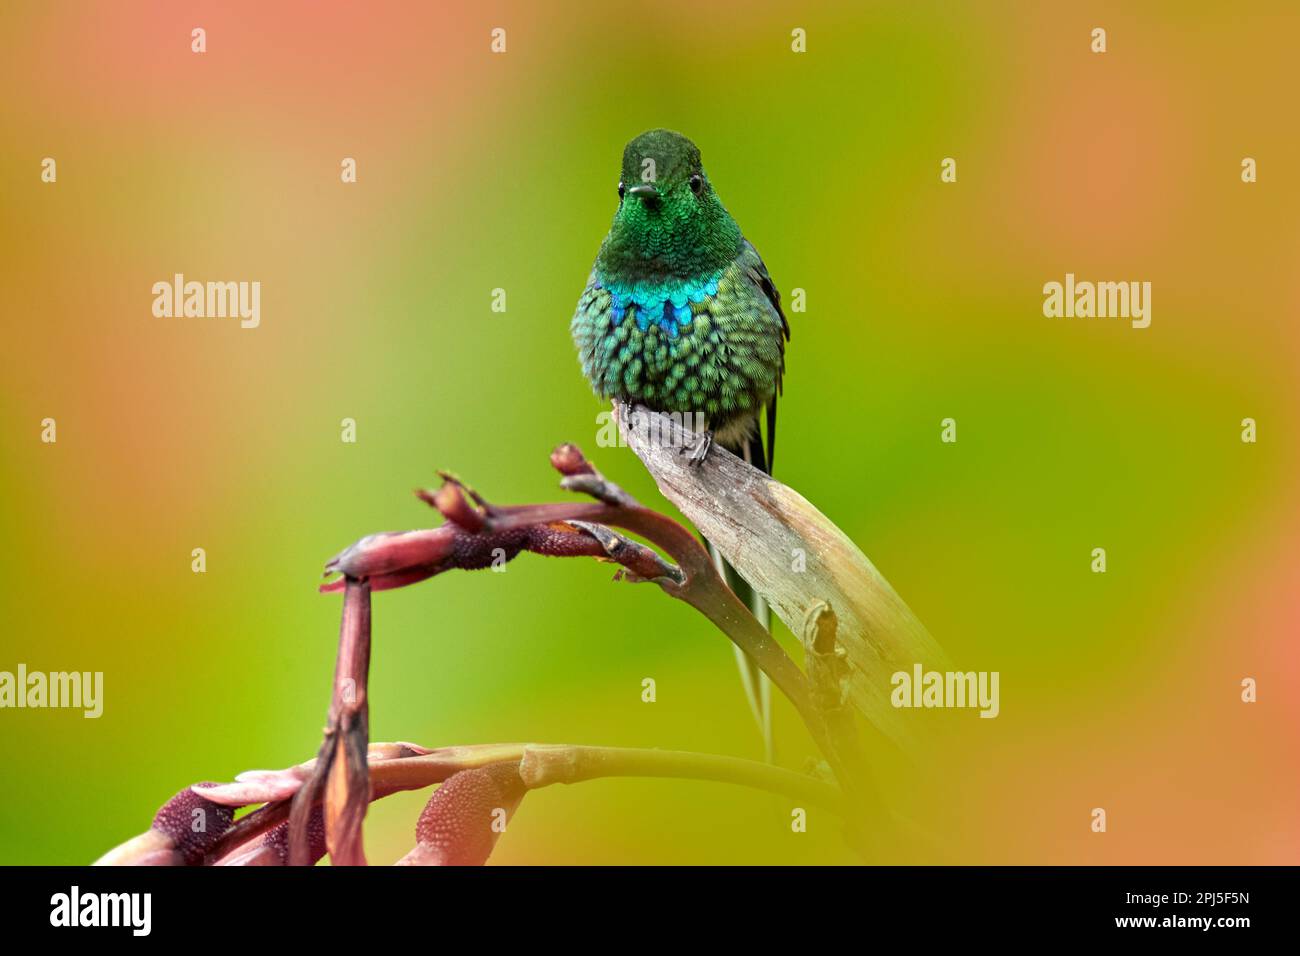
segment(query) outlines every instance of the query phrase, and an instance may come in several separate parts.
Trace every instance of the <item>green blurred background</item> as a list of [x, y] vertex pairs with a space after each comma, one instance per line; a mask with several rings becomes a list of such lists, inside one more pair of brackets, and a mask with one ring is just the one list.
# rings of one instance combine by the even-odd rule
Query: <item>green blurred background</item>
[[[595, 447], [597, 403], [578, 372], [567, 324], [613, 210], [622, 144], [645, 128], [668, 125], [696, 139], [717, 189], [784, 289], [806, 289], [808, 311], [793, 315], [777, 471], [857, 541], [962, 668], [1001, 672], [1001, 717], [924, 713], [937, 743], [915, 767], [880, 753], [882, 787], [941, 838], [941, 853], [899, 849], [896, 862], [1296, 862], [1299, 842], [1296, 531], [1298, 163], [1295, 4], [1125, 4], [571, 3], [550, 4], [16, 3], [0, 9], [0, 200], [5, 337], [0, 359], [1, 670], [103, 670], [106, 702], [99, 721], [63, 710], [0, 710], [0, 862], [84, 863], [147, 825], [155, 808], [187, 783], [298, 762], [315, 752], [328, 698], [341, 600], [314, 592], [323, 560], [366, 532], [428, 525], [434, 516], [409, 493], [449, 467], [501, 503], [558, 498], [547, 451], [569, 439], [645, 502], [662, 500], [629, 451]], [[760, 754], [726, 642], [693, 612], [650, 589], [611, 584], [608, 566], [523, 556], [503, 574], [456, 574], [375, 598], [371, 737], [436, 745], [521, 739]], [[808, 834], [792, 834], [786, 801], [720, 784], [617, 779], [530, 794], [493, 856], [496, 863], [849, 862], [831, 818], [813, 812]], [[1069, 272], [1082, 279], [1151, 281], [1153, 324], [1044, 319], [1041, 287]], [[262, 323], [152, 317], [151, 285], [179, 271], [194, 280], [260, 280]], [[376, 803], [366, 833], [372, 862], [395, 860], [411, 845], [422, 793]], [[807, 750], [786, 707], [777, 716], [784, 763], [799, 767]], [[1107, 808], [1109, 833], [1089, 832], [1089, 811]], [[1245, 676], [1259, 680], [1259, 703], [1238, 700]], [[1107, 548], [1109, 572], [1090, 573], [1092, 548]], [[957, 419], [958, 443], [938, 441], [943, 417]], [[1239, 441], [1245, 416], [1259, 421], [1258, 444]], [[507, 29], [507, 53], [489, 52], [491, 28]], [[358, 160], [358, 183], [340, 183], [342, 158]], [[40, 443], [44, 417], [58, 420], [58, 444]], [[1240, 182], [1244, 156], [1257, 158], [1259, 182]], [[939, 182], [942, 158], [957, 159], [958, 182]], [[1108, 53], [1089, 51], [1095, 26], [1108, 30]], [[642, 678], [656, 678], [658, 703], [641, 703]], [[207, 53], [189, 51], [194, 26], [207, 29]], [[340, 442], [341, 419], [357, 420], [357, 443]], [[58, 183], [40, 182], [45, 156], [57, 159]], [[191, 573], [194, 547], [207, 549], [208, 572]], [[507, 290], [507, 312], [490, 311], [492, 289]], [[792, 29], [807, 31], [807, 53], [791, 52]]]

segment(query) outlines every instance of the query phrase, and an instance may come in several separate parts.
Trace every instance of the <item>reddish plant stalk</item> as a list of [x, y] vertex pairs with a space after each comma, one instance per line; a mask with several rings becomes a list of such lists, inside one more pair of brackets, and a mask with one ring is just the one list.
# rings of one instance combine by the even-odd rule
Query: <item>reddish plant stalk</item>
[[371, 797], [367, 759], [368, 737], [368, 704], [367, 685], [371, 643], [371, 590], [367, 581], [347, 578], [333, 691], [326, 732], [311, 776], [294, 797], [289, 819], [288, 840], [291, 865], [308, 865], [310, 861], [308, 827], [318, 795], [323, 792], [325, 840], [333, 865], [365, 865], [362, 824]]

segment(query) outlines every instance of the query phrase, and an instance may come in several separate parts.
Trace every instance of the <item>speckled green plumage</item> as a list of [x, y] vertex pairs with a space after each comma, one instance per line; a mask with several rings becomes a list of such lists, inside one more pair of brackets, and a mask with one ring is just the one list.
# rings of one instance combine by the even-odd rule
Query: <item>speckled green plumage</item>
[[[757, 430], [750, 427], [775, 399], [781, 385], [788, 328], [780, 308], [780, 298], [762, 260], [718, 199], [703, 171], [698, 150], [684, 136], [655, 129], [630, 142], [624, 153], [619, 207], [570, 325], [584, 374], [600, 397], [644, 404], [662, 411], [701, 414], [722, 443], [736, 447]], [[648, 183], [642, 174], [647, 159], [652, 160], [655, 176]], [[641, 185], [635, 197], [624, 189]]]
[[612, 322], [613, 296], [595, 270], [570, 326], [584, 373], [599, 396], [644, 404], [664, 411], [703, 413], [711, 428], [719, 431], [739, 417], [755, 418], [778, 391], [783, 367], [784, 321], [763, 288], [771, 285], [759, 255], [746, 242], [736, 260], [722, 271], [715, 294], [687, 304], [692, 318], [675, 336], [668, 333], [655, 316], [642, 331], [637, 313], [646, 311], [636, 304], [627, 305], [621, 322]]

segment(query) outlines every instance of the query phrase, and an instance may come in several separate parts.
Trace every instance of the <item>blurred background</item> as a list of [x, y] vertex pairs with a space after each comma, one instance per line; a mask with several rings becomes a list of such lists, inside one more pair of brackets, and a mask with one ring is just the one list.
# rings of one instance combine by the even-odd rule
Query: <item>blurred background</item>
[[[1040, 863], [1295, 863], [1300, 841], [1297, 494], [1300, 135], [1289, 115], [1299, 76], [1293, 3], [1210, 4], [694, 3], [654, 3], [18, 3], [0, 9], [0, 208], [5, 338], [0, 354], [0, 669], [103, 671], [105, 711], [0, 711], [0, 863], [84, 863], [148, 825], [155, 808], [188, 783], [296, 763], [315, 753], [328, 702], [341, 599], [315, 593], [323, 560], [365, 533], [430, 525], [435, 516], [410, 494], [449, 467], [500, 503], [560, 498], [547, 452], [571, 440], [643, 501], [664, 504], [630, 451], [595, 447], [597, 402], [579, 372], [567, 325], [611, 216], [623, 143], [647, 127], [675, 127], [699, 143], [713, 183], [785, 291], [806, 289], [807, 312], [793, 315], [776, 471], [858, 542], [961, 668], [1001, 672], [1001, 714], [913, 713], [934, 730], [932, 748], [912, 762], [876, 747], [883, 789], [942, 840], [940, 851], [899, 848], [893, 862]], [[700, 617], [651, 588], [611, 584], [609, 566], [523, 556], [503, 574], [455, 574], [375, 598], [371, 738], [439, 745], [524, 739], [761, 755], [728, 644]], [[850, 863], [833, 819], [813, 811], [807, 834], [792, 833], [787, 801], [719, 784], [626, 779], [547, 789], [528, 796], [493, 858], [496, 863]], [[1152, 282], [1152, 325], [1044, 318], [1042, 285], [1070, 272], [1082, 279]], [[153, 317], [151, 285], [181, 272], [189, 279], [261, 281], [261, 323]], [[373, 805], [366, 834], [372, 863], [405, 853], [426, 794], [403, 794]], [[780, 759], [797, 769], [810, 751], [788, 706], [779, 710]], [[1108, 810], [1108, 833], [1089, 832], [1092, 808]], [[1242, 678], [1258, 680], [1258, 703], [1240, 702]], [[1092, 28], [1107, 29], [1108, 53], [1090, 52]], [[507, 53], [489, 52], [492, 28], [506, 28]], [[957, 420], [958, 443], [939, 442], [943, 418]], [[1258, 160], [1258, 183], [1241, 182], [1242, 158]], [[1258, 443], [1239, 440], [1244, 417], [1258, 420]], [[357, 183], [339, 182], [343, 158], [356, 158]], [[1094, 547], [1107, 548], [1108, 572], [1090, 572]], [[940, 183], [943, 158], [956, 158], [958, 182]], [[207, 53], [190, 52], [192, 28], [207, 30]], [[642, 678], [657, 680], [658, 702], [641, 703]], [[57, 159], [57, 183], [41, 182], [42, 158]], [[40, 442], [45, 417], [57, 419], [57, 444]], [[341, 442], [341, 419], [356, 419], [357, 442]], [[195, 547], [207, 549], [207, 573], [190, 570]], [[494, 288], [507, 290], [507, 312], [490, 311]], [[793, 29], [806, 30], [807, 53], [791, 52]]]

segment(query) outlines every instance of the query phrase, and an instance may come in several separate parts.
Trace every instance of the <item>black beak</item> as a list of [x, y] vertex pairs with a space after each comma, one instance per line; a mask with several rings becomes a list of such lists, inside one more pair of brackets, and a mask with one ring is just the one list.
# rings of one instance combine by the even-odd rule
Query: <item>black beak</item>
[[657, 206], [661, 197], [655, 185], [650, 183], [644, 183], [628, 189], [628, 194], [636, 197], [642, 201], [645, 205], [652, 207]]

